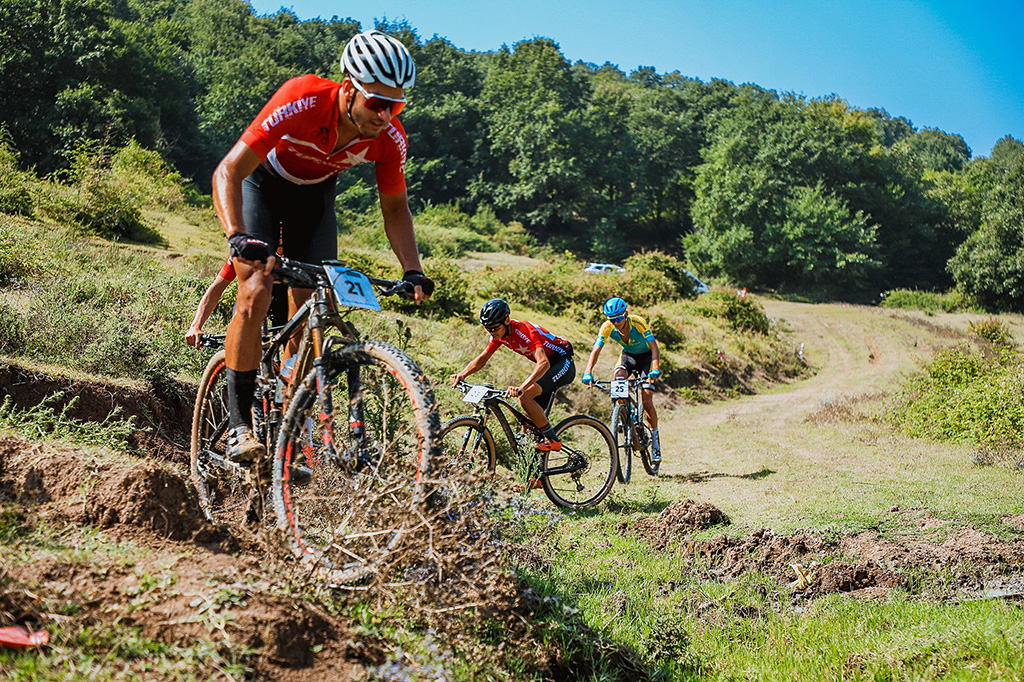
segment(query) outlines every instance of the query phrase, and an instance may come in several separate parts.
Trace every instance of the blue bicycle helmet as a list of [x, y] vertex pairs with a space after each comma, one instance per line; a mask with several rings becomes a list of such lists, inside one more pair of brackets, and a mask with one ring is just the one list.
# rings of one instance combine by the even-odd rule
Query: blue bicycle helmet
[[627, 304], [622, 298], [614, 297], [606, 301], [603, 306], [603, 312], [606, 317], [610, 319], [619, 317], [625, 314], [627, 309]]

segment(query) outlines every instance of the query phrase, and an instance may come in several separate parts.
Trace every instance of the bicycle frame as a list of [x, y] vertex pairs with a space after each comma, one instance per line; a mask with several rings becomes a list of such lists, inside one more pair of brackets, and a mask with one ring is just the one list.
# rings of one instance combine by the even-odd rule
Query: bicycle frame
[[[613, 435], [616, 439], [620, 457], [619, 468], [619, 479], [624, 483], [628, 483], [631, 477], [632, 463], [632, 457], [635, 439], [640, 438], [642, 449], [647, 448], [643, 444], [643, 434], [645, 414], [641, 395], [643, 379], [635, 378], [610, 380], [608, 381], [594, 380], [593, 386], [607, 390], [611, 397], [613, 405], [619, 405], [625, 408], [625, 421], [622, 425], [622, 442], [618, 442], [619, 436], [617, 429], [612, 428]], [[619, 382], [626, 382], [626, 390], [622, 393]], [[623, 468], [621, 459], [624, 455], [628, 464]], [[612, 423], [610, 428], [615, 426], [615, 417], [613, 408]]]
[[[493, 415], [501, 426], [503, 431], [517, 461], [524, 462], [524, 454], [536, 454], [533, 450], [525, 453], [519, 440], [516, 436], [509, 420], [505, 415], [502, 408], [512, 413], [516, 420], [531, 437], [535, 439], [540, 436], [540, 431], [528, 416], [516, 408], [502, 397], [503, 392], [485, 384], [493, 394], [483, 398], [474, 406], [473, 415], [481, 419], [481, 427], [486, 427], [489, 416]], [[539, 475], [557, 475], [574, 473], [579, 467], [565, 466], [540, 471]], [[469, 385], [462, 381], [460, 387]]]
[[[320, 265], [308, 264], [278, 256], [278, 264], [272, 271], [281, 281], [291, 287], [312, 289], [313, 293], [283, 325], [268, 330], [264, 341], [257, 389], [266, 429], [262, 436], [268, 451], [272, 450], [285, 408], [310, 370], [316, 369], [318, 386], [327, 385], [323, 358], [336, 343], [350, 344], [359, 343], [358, 331], [345, 317], [351, 310], [337, 310], [332, 295], [332, 287], [322, 265], [345, 266], [342, 261], [326, 261]], [[349, 423], [351, 439], [361, 445], [365, 434], [361, 388], [357, 370], [351, 370], [349, 378]], [[321, 426], [328, 456], [337, 459], [333, 441], [333, 405], [329, 392], [319, 392]], [[289, 381], [282, 381], [280, 355], [288, 342], [300, 331], [302, 335], [295, 356], [295, 364]], [[380, 288], [382, 296], [397, 294], [408, 298], [409, 291], [404, 282], [367, 277], [370, 283]], [[324, 329], [333, 325], [342, 335], [325, 338]], [[213, 346], [213, 341], [224, 336], [205, 336], [202, 345]]]
[[534, 436], [540, 433], [529, 417], [501, 397], [496, 395], [485, 398], [474, 406], [473, 415], [481, 419], [481, 426], [486, 427], [489, 418], [493, 416], [501, 427], [510, 446], [514, 450], [517, 457], [521, 456], [521, 450], [509, 419], [505, 414], [502, 407], [511, 412], [518, 424]]

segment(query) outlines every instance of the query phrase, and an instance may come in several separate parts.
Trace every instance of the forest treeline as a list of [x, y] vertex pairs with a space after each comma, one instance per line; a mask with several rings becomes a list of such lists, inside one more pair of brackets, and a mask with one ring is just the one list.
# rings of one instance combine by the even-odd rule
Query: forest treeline
[[[402, 119], [409, 134], [408, 180], [414, 209], [450, 205], [471, 216], [486, 210], [506, 222], [515, 221], [551, 248], [614, 261], [646, 248], [667, 251], [686, 259], [703, 277], [820, 299], [869, 300], [889, 289], [947, 290], [951, 287], [992, 310], [1024, 310], [1024, 143], [1007, 135], [986, 156], [975, 157], [960, 135], [925, 128], [880, 109], [855, 109], [838, 96], [814, 99], [716, 79], [708, 82], [643, 66], [628, 73], [611, 64], [569, 63], [553, 40], [536, 38], [482, 53], [462, 50], [441, 36], [425, 39], [405, 22], [377, 25], [409, 45], [419, 72]], [[132, 141], [158, 152], [172, 167], [207, 192], [212, 169], [271, 94], [289, 77], [310, 72], [337, 79], [340, 50], [361, 25], [349, 19], [300, 20], [288, 10], [260, 17], [243, 0], [5, 0], [0, 5], [0, 125], [21, 169], [52, 177], [67, 173], [85, 144], [120, 148]], [[339, 175], [340, 206], [355, 212], [371, 209], [376, 199], [369, 168]]]

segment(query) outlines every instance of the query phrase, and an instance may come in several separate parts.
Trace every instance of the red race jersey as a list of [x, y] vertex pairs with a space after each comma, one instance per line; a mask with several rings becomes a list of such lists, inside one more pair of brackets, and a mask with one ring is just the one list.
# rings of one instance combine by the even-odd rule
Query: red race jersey
[[528, 321], [519, 321], [512, 319], [509, 324], [508, 334], [501, 340], [491, 337], [486, 350], [489, 353], [495, 353], [502, 344], [529, 359], [534, 360], [534, 354], [537, 348], [543, 348], [548, 357], [568, 357], [572, 356], [571, 345], [566, 339], [559, 337]]
[[340, 83], [309, 74], [288, 80], [272, 97], [241, 136], [241, 140], [282, 177], [296, 184], [312, 184], [320, 182], [350, 167], [367, 162], [374, 162], [378, 189], [383, 194], [399, 194], [406, 189], [404, 170], [407, 153], [407, 138], [403, 127], [396, 117], [375, 139], [361, 136], [334, 152], [338, 137]]

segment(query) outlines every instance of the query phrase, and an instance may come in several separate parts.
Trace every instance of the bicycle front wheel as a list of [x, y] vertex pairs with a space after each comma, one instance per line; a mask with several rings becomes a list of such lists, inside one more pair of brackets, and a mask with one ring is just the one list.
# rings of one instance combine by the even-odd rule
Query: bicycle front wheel
[[618, 463], [617, 477], [620, 483], [628, 484], [631, 478], [632, 462], [632, 450], [630, 442], [630, 416], [628, 406], [616, 403], [613, 407], [611, 419], [611, 431], [615, 437]]
[[[317, 369], [310, 372], [296, 392], [282, 424], [273, 464], [273, 499], [279, 525], [286, 529], [289, 546], [296, 555], [311, 563], [318, 578], [336, 586], [364, 581], [372, 574], [383, 580], [401, 562], [406, 548], [425, 523], [421, 511], [427, 491], [425, 476], [438, 455], [440, 422], [431, 386], [418, 366], [403, 351], [381, 342], [367, 341], [338, 348], [325, 358], [323, 383], [318, 386]], [[299, 468], [308, 468], [304, 477], [295, 477]], [[329, 403], [330, 413], [320, 411]]]
[[575, 509], [597, 505], [608, 493], [614, 485], [618, 467], [615, 440], [608, 428], [598, 419], [585, 415], [576, 415], [561, 422], [554, 428], [562, 444], [561, 451], [544, 452], [542, 484], [545, 493], [556, 506]]
[[496, 448], [492, 433], [482, 424], [480, 418], [472, 416], [460, 416], [447, 421], [441, 428], [441, 466], [450, 468], [454, 471], [469, 471], [483, 468], [492, 473], [496, 468]]

